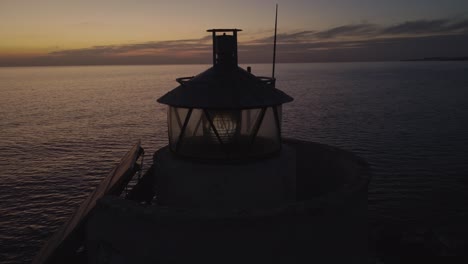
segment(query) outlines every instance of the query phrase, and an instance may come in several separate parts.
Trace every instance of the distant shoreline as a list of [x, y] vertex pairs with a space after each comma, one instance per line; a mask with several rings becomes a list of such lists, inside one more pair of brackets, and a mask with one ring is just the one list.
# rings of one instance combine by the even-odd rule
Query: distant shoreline
[[[53, 64], [49, 65], [45, 64], [30, 65], [26, 64], [2, 65], [0, 63], [0, 68], [31, 67], [71, 67], [94, 66], [166, 66], [175, 65], [173, 66], [182, 65], [212, 65], [207, 62], [202, 62], [200, 63], [158, 63], [150, 64], [152, 63], [142, 64], [131, 64], [133, 63], [125, 64], [65, 64], [61, 65]], [[325, 63], [370, 63], [393, 62], [404, 62], [427, 61], [468, 61], [468, 57], [426, 57], [428, 58], [413, 59], [391, 60], [387, 60], [365, 61], [367, 60], [359, 61], [322, 61], [300, 62], [278, 62], [275, 64], [302, 64]], [[240, 62], [238, 66], [246, 65], [267, 64], [271, 64], [271, 62]]]
[[468, 57], [426, 57], [428, 58], [413, 59], [409, 59], [401, 60], [402, 61], [468, 61]]

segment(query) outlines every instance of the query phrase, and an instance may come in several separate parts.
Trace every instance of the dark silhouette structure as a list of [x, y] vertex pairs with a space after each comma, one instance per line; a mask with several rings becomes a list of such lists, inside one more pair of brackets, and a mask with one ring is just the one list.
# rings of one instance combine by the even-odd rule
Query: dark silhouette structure
[[[292, 101], [291, 97], [276, 88], [274, 78], [258, 77], [237, 66], [237, 29], [212, 29], [213, 39], [213, 66], [197, 76], [176, 79], [180, 85], [160, 98], [158, 102], [168, 105], [169, 145], [155, 151], [152, 166], [125, 197], [110, 194], [103, 196], [86, 216], [79, 218], [79, 238], [70, 243], [60, 243], [68, 240], [58, 233], [59, 241], [53, 247], [44, 249], [35, 263], [68, 263], [71, 258], [90, 263], [185, 263], [189, 262], [222, 263], [363, 263], [368, 261], [367, 227], [367, 187], [370, 177], [367, 163], [352, 153], [322, 144], [284, 138], [281, 132], [281, 105]], [[135, 158], [116, 168], [94, 193], [100, 193], [115, 176], [125, 171], [134, 172], [139, 150], [127, 155]], [[116, 187], [120, 190], [129, 183], [127, 179]]]

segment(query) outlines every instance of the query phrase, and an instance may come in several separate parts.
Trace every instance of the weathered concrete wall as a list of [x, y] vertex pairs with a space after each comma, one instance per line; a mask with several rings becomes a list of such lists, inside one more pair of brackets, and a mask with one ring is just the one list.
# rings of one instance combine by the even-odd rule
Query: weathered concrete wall
[[246, 207], [270, 204], [278, 204], [295, 197], [296, 156], [295, 148], [284, 146], [282, 152], [274, 157], [244, 163], [226, 164], [214, 162], [210, 163], [199, 162], [186, 159], [180, 159], [174, 156], [167, 147], [161, 149], [156, 152], [154, 162], [154, 172], [157, 179], [156, 190], [158, 194], [158, 204], [164, 206], [187, 207]]
[[301, 191], [294, 199], [268, 205], [248, 206], [244, 208], [232, 207], [188, 207], [144, 205], [114, 197], [106, 197], [100, 201], [98, 206], [89, 220], [87, 227], [87, 245], [90, 263], [185, 263], [189, 262], [218, 263], [362, 263], [368, 262], [367, 199], [367, 185], [369, 178], [367, 164], [350, 153], [328, 146], [297, 141], [289, 141], [291, 146], [297, 145], [296, 154], [302, 157], [297, 159], [297, 190]]

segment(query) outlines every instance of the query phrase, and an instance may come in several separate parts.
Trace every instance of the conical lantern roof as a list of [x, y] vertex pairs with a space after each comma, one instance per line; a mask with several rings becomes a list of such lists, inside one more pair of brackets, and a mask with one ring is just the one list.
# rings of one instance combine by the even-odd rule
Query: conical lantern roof
[[269, 106], [278, 105], [292, 101], [294, 99], [278, 89], [274, 88], [274, 81], [269, 78], [259, 78], [239, 67], [229, 69], [215, 66], [192, 78], [179, 79], [181, 85], [166, 94], [157, 100], [157, 102], [177, 107], [214, 109], [212, 108], [238, 109], [259, 108]]

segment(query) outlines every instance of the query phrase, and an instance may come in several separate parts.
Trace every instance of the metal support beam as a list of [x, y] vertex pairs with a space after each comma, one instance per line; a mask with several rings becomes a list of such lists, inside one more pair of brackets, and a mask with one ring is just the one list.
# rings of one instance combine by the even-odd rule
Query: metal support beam
[[186, 129], [190, 118], [193, 110], [193, 108], [190, 108], [188, 112], [184, 121], [184, 123], [180, 133], [179, 138], [177, 142], [175, 151], [177, 152], [180, 146], [181, 142], [183, 139], [185, 132]]
[[212, 120], [210, 115], [208, 111], [204, 109], [205, 110], [203, 110], [206, 117], [217, 138], [221, 145], [223, 145], [222, 139], [221, 138], [215, 126], [214, 125], [213, 120]]
[[260, 115], [256, 121], [255, 128], [254, 126], [253, 132], [251, 136], [250, 143], [250, 148], [252, 148], [255, 140], [257, 136], [259, 130], [264, 118], [265, 114], [267, 108], [265, 107], [261, 109]]

